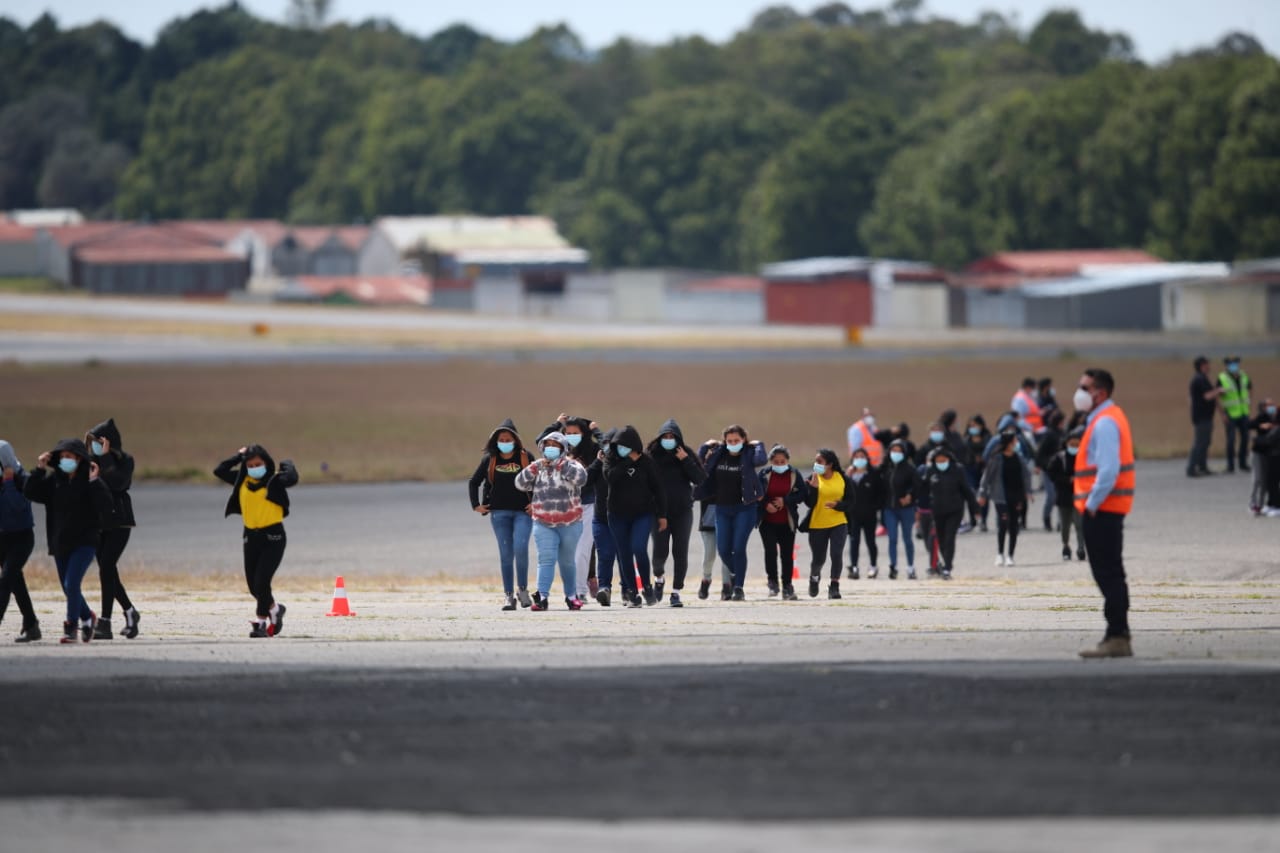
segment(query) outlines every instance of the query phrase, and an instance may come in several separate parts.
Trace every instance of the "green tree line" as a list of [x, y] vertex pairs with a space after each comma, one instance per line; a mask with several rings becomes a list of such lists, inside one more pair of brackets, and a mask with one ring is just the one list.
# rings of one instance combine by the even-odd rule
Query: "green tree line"
[[1026, 32], [993, 12], [967, 23], [925, 15], [920, 0], [898, 0], [886, 9], [857, 10], [832, 2], [804, 12], [785, 5], [765, 8], [724, 44], [692, 36], [653, 46], [624, 39], [592, 51], [566, 26], [543, 27], [519, 42], [501, 42], [460, 24], [421, 38], [382, 20], [324, 26], [324, 3], [304, 4], [287, 26], [257, 18], [234, 2], [171, 21], [150, 46], [137, 43], [106, 22], [64, 30], [48, 14], [27, 27], [0, 19], [0, 209], [70, 205], [99, 218], [272, 217], [305, 224], [367, 221], [384, 214], [548, 214], [602, 266], [646, 264], [748, 270], [765, 261], [816, 255], [871, 255], [929, 260], [952, 268], [997, 250], [1139, 246], [1171, 259], [1233, 259], [1280, 254], [1280, 63], [1244, 34], [1152, 66], [1137, 60], [1128, 36], [1089, 29], [1072, 10], [1051, 11]]

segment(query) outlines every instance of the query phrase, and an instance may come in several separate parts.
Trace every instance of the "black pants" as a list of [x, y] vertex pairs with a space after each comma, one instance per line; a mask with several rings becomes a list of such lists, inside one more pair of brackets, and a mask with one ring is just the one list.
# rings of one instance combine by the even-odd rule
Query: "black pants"
[[124, 586], [119, 577], [118, 562], [130, 539], [131, 528], [116, 528], [102, 532], [97, 552], [102, 600], [101, 619], [111, 620], [114, 602], [118, 601], [123, 611], [131, 609], [132, 605]]
[[848, 525], [848, 533], [851, 551], [851, 566], [857, 568], [860, 564], [860, 538], [865, 540], [871, 568], [877, 566], [878, 560], [878, 547], [876, 541], [876, 530], [878, 526], [878, 519], [874, 517], [868, 519], [850, 519]]
[[[998, 553], [1013, 557], [1015, 553], [1020, 526], [1018, 519], [1018, 513], [1022, 510], [1024, 505], [1013, 505], [997, 503], [996, 508], [998, 523]], [[1006, 537], [1008, 541], [1006, 552]]]
[[38, 622], [25, 580], [24, 568], [34, 548], [34, 530], [14, 531], [0, 534], [0, 619], [4, 618], [11, 596], [16, 603], [23, 617], [23, 629], [33, 628]]
[[677, 591], [683, 590], [688, 570], [689, 556], [689, 545], [693, 523], [692, 504], [670, 509], [667, 519], [667, 529], [663, 531], [654, 530], [652, 570], [655, 577], [664, 577], [666, 560], [671, 555], [674, 565], [674, 578], [673, 589]]
[[286, 538], [283, 525], [275, 525], [256, 530], [246, 529], [244, 535], [244, 559], [246, 579], [249, 591], [256, 599], [256, 616], [265, 621], [270, 615], [270, 610], [274, 603], [272, 591], [272, 580], [282, 560], [286, 546]]
[[1187, 473], [1189, 475], [1208, 470], [1208, 454], [1212, 438], [1213, 420], [1210, 418], [1203, 421], [1194, 423], [1194, 432], [1193, 443], [1188, 460]]
[[963, 509], [958, 512], [947, 514], [934, 514], [935, 535], [937, 536], [940, 555], [940, 569], [953, 570], [953, 565], [958, 531], [965, 514]]
[[[1249, 436], [1249, 421], [1248, 416], [1228, 420], [1225, 425], [1226, 443], [1226, 458], [1227, 470], [1232, 472], [1236, 467], [1237, 463], [1242, 470], [1248, 468]], [[1236, 442], [1237, 437], [1239, 437], [1239, 447], [1237, 453]]]
[[812, 556], [810, 578], [820, 578], [823, 566], [829, 553], [831, 565], [831, 580], [835, 582], [839, 581], [843, 568], [843, 554], [848, 532], [846, 526], [841, 525], [831, 528], [809, 531], [809, 542]]
[[[795, 539], [795, 531], [788, 522], [779, 524], [765, 522], [760, 525], [761, 538], [764, 544], [765, 552], [764, 560], [768, 582], [771, 586], [779, 584], [784, 587], [791, 587], [794, 573]], [[781, 578], [779, 574], [779, 563], [781, 563]]]
[[1104, 612], [1107, 624], [1106, 637], [1129, 637], [1130, 633], [1127, 618], [1129, 607], [1129, 595], [1122, 555], [1124, 516], [1116, 513], [1098, 512], [1091, 516], [1086, 513], [1083, 522], [1084, 539], [1093, 576], [1104, 598]]
[[930, 571], [938, 571], [938, 552], [936, 532], [932, 510], [921, 510], [917, 509], [917, 523], [923, 543], [928, 555]]
[[1266, 476], [1267, 506], [1271, 508], [1280, 508], [1280, 456], [1272, 455], [1265, 458]]

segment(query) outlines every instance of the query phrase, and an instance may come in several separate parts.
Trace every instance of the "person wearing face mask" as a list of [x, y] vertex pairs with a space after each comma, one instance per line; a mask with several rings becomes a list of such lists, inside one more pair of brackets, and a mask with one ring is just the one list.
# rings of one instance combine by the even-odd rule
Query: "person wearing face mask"
[[[715, 520], [715, 494], [708, 491], [695, 489], [695, 495], [698, 501], [699, 523], [699, 532], [703, 548], [702, 578], [698, 594], [699, 599], [704, 600], [709, 599], [715, 563], [719, 561], [721, 569], [722, 589], [721, 600], [726, 601], [731, 600], [733, 585], [733, 572], [729, 565], [719, 558], [717, 543]], [[724, 444], [719, 438], [707, 439], [698, 449], [697, 454], [698, 462], [706, 472], [709, 457]]]
[[759, 473], [764, 500], [760, 504], [759, 527], [765, 550], [765, 564], [770, 598], [781, 594], [784, 601], [797, 601], [793, 584], [796, 531], [798, 527], [798, 507], [808, 496], [808, 487], [802, 474], [791, 464], [789, 450], [779, 443], [770, 450], [770, 467]]
[[859, 449], [865, 449], [874, 466], [878, 467], [882, 463], [884, 454], [884, 444], [877, 436], [876, 419], [871, 410], [864, 408], [862, 417], [851, 425], [847, 432], [848, 449], [850, 457]]
[[[1249, 444], [1248, 440], [1251, 385], [1248, 375], [1242, 369], [1240, 356], [1231, 356], [1224, 359], [1225, 370], [1218, 376], [1218, 388], [1222, 391], [1219, 400], [1222, 410], [1226, 441], [1226, 470], [1228, 474], [1234, 473], [1238, 462], [1241, 471], [1248, 472], [1250, 468], [1248, 461]], [[1239, 444], [1237, 457], [1237, 437]]]
[[670, 419], [661, 426], [658, 436], [648, 444], [646, 452], [653, 461], [666, 493], [667, 525], [665, 529], [655, 531], [653, 541], [654, 594], [660, 601], [664, 593], [666, 561], [670, 555], [674, 566], [674, 580], [670, 603], [674, 607], [682, 607], [681, 595], [688, 572], [689, 544], [693, 526], [693, 489], [706, 479], [706, 472], [698, 462], [694, 452], [685, 443], [682, 431], [675, 419]]
[[[1036, 469], [1042, 472], [1046, 471], [1050, 460], [1060, 452], [1063, 444], [1065, 416], [1061, 410], [1055, 407], [1046, 414], [1046, 429], [1037, 442], [1035, 461]], [[1051, 478], [1044, 476], [1045, 504], [1042, 513], [1042, 521], [1046, 532], [1052, 532], [1052, 510], [1057, 505], [1056, 496], [1056, 488]]]
[[1019, 420], [1033, 436], [1038, 436], [1043, 430], [1044, 426], [1042, 410], [1037, 399], [1037, 381], [1031, 377], [1026, 377], [1012, 399], [1010, 409], [1017, 413]]
[[1070, 546], [1071, 532], [1074, 527], [1076, 534], [1076, 557], [1082, 561], [1086, 558], [1081, 515], [1074, 510], [1074, 478], [1075, 462], [1084, 433], [1084, 427], [1078, 427], [1067, 434], [1063, 448], [1049, 460], [1045, 468], [1046, 476], [1054, 483], [1054, 493], [1061, 521], [1061, 533], [1063, 545], [1062, 555], [1064, 561], [1070, 561], [1072, 552]]
[[247, 586], [256, 603], [255, 617], [251, 622], [250, 639], [276, 637], [282, 632], [287, 607], [274, 599], [272, 584], [288, 545], [283, 522], [290, 512], [289, 489], [298, 483], [297, 469], [291, 459], [283, 459], [278, 466], [262, 445], [248, 444], [214, 468], [214, 476], [233, 487], [227, 502], [224, 517], [241, 514], [243, 522], [243, 556]]
[[1133, 505], [1136, 488], [1135, 456], [1131, 429], [1126, 414], [1112, 401], [1115, 385], [1112, 375], [1106, 370], [1093, 368], [1085, 371], [1073, 398], [1075, 409], [1090, 412], [1076, 463], [1074, 478], [1075, 508], [1082, 514], [1085, 545], [1093, 576], [1103, 596], [1107, 629], [1102, 642], [1079, 653], [1084, 658], [1128, 657], [1133, 655], [1128, 621], [1129, 593], [1123, 561], [1124, 522]]
[[1194, 432], [1193, 443], [1188, 459], [1186, 475], [1192, 478], [1206, 476], [1212, 473], [1208, 467], [1208, 456], [1212, 438], [1214, 419], [1218, 401], [1223, 394], [1223, 388], [1214, 386], [1209, 377], [1210, 372], [1209, 361], [1205, 356], [1201, 355], [1194, 360], [1195, 372], [1189, 386], [1190, 412]]
[[[811, 509], [799, 526], [798, 530], [808, 533], [811, 561], [808, 591], [810, 598], [816, 598], [819, 592], [823, 566], [830, 556], [831, 568], [828, 598], [834, 600], [841, 599], [839, 584], [842, 570], [844, 546], [849, 534], [849, 517], [847, 513], [853, 506], [854, 484], [841, 470], [838, 457], [833, 450], [823, 448], [816, 453], [804, 503]], [[855, 453], [855, 459], [868, 459], [866, 450], [860, 447]]]
[[[597, 456], [587, 468], [588, 478], [586, 488], [593, 488], [596, 495], [595, 511], [592, 520], [592, 531], [596, 558], [597, 586], [595, 594], [596, 601], [603, 607], [612, 607], [612, 585], [617, 554], [616, 544], [609, 526], [608, 501], [608, 481], [605, 475], [606, 468], [611, 459], [617, 459], [614, 447], [618, 429], [612, 429], [600, 436]], [[629, 577], [623, 572], [619, 579], [624, 603], [631, 603], [636, 595], [634, 587], [634, 573]]]
[[902, 541], [908, 566], [907, 578], [914, 581], [917, 577], [914, 562], [914, 548], [913, 533], [916, 515], [916, 507], [917, 467], [909, 457], [905, 445], [898, 440], [889, 445], [889, 458], [880, 472], [883, 480], [884, 504], [883, 516], [888, 535], [889, 573], [890, 580], [898, 578], [897, 560], [899, 533]]
[[860, 577], [860, 564], [861, 544], [865, 541], [870, 564], [867, 574], [868, 579], [878, 578], [878, 549], [876, 538], [879, 533], [888, 531], [879, 527], [880, 514], [884, 505], [884, 480], [879, 468], [873, 465], [865, 451], [856, 451], [846, 472], [852, 488], [846, 499], [848, 503], [846, 510], [850, 555], [849, 578], [856, 580]]
[[[627, 425], [616, 433], [611, 456], [604, 470], [608, 486], [608, 507], [609, 523], [616, 549], [619, 572], [625, 577], [640, 577], [641, 588], [630, 602], [633, 607], [656, 604], [659, 599], [653, 588], [649, 555], [649, 541], [654, 530], [664, 531], [668, 528], [667, 509], [667, 495], [654, 461], [641, 451], [642, 440], [635, 426]], [[678, 592], [671, 602], [674, 607], [682, 607]]]
[[586, 469], [564, 451], [567, 444], [563, 433], [553, 432], [541, 439], [541, 456], [517, 474], [515, 488], [531, 493], [531, 515], [533, 519], [533, 534], [538, 556], [537, 590], [532, 597], [532, 610], [541, 612], [549, 609], [549, 594], [558, 564], [567, 607], [572, 611], [582, 610], [582, 602], [576, 595], [575, 549], [582, 531], [582, 511], [580, 492], [588, 478]]
[[[583, 511], [583, 531], [575, 550], [575, 590], [579, 600], [586, 602], [598, 593], [598, 579], [591, 575], [591, 559], [594, 542], [594, 516], [597, 509], [598, 498], [595, 485], [589, 481], [582, 489], [581, 498]], [[577, 417], [562, 413], [555, 424], [548, 426], [538, 437], [539, 442], [552, 431], [559, 431], [565, 436], [567, 453], [585, 468], [589, 467], [599, 454], [602, 435], [596, 423], [584, 417]]]
[[529, 494], [515, 487], [516, 476], [533, 461], [523, 444], [513, 421], [508, 417], [491, 433], [479, 464], [468, 483], [469, 498], [474, 512], [488, 517], [498, 545], [500, 569], [505, 598], [503, 611], [517, 610], [517, 595], [520, 606], [528, 608], [532, 603], [528, 589], [529, 545], [532, 529], [532, 520], [529, 514]]
[[113, 604], [118, 601], [124, 618], [123, 636], [130, 639], [138, 637], [140, 615], [132, 603], [120, 578], [118, 564], [136, 524], [129, 492], [135, 464], [132, 456], [124, 451], [119, 430], [113, 419], [108, 419], [87, 432], [85, 441], [99, 467], [100, 477], [112, 492], [114, 511], [104, 522], [97, 554], [102, 600], [102, 606], [95, 632], [94, 640], [109, 640], [113, 638], [112, 624]]
[[1251, 508], [1255, 515], [1264, 515], [1271, 518], [1280, 517], [1280, 414], [1275, 401], [1268, 398], [1259, 406], [1259, 413], [1250, 424], [1255, 431], [1253, 447], [1253, 485]]
[[757, 469], [765, 464], [767, 459], [762, 444], [750, 441], [745, 427], [735, 424], [724, 429], [722, 445], [710, 452], [705, 466], [707, 478], [698, 488], [698, 495], [713, 495], [715, 501], [717, 550], [722, 561], [732, 569], [733, 577], [730, 600], [745, 601], [744, 587], [748, 565], [747, 544], [756, 523], [758, 511], [757, 505], [763, 498]]
[[938, 543], [940, 577], [945, 580], [952, 579], [957, 534], [966, 508], [973, 514], [977, 503], [973, 491], [969, 486], [963, 472], [955, 462], [949, 450], [940, 447], [934, 455], [924, 481], [932, 504], [933, 523]]
[[89, 451], [82, 440], [62, 439], [51, 451], [41, 454], [38, 468], [27, 478], [23, 491], [27, 500], [45, 505], [49, 551], [54, 558], [66, 600], [66, 619], [61, 643], [91, 642], [98, 618], [88, 606], [81, 589], [83, 578], [94, 559], [101, 534], [102, 518], [110, 516], [113, 509], [112, 495], [107, 485], [99, 479], [99, 466], [90, 460]]
[[1056, 398], [1056, 390], [1053, 386], [1053, 379], [1049, 377], [1042, 377], [1038, 383], [1037, 402], [1040, 407], [1042, 417], [1047, 425], [1050, 415], [1055, 411], [1061, 411]]
[[[985, 469], [984, 452], [993, 437], [982, 414], [975, 414], [968, 422], [964, 436], [966, 451], [964, 470], [971, 489], [976, 492]], [[971, 516], [969, 522], [970, 528], [977, 527], [984, 533], [988, 531], [989, 505], [983, 505], [976, 516]]]
[[19, 643], [29, 643], [41, 639], [42, 635], [25, 579], [24, 569], [34, 549], [35, 542], [34, 519], [30, 502], [23, 492], [28, 475], [10, 444], [0, 439], [0, 538], [0, 620], [2, 622], [12, 596], [22, 616], [22, 628], [15, 641]]
[[989, 459], [979, 489], [978, 503], [994, 502], [996, 508], [998, 525], [997, 539], [998, 551], [995, 566], [1014, 566], [1021, 510], [1031, 498], [1030, 472], [1026, 464], [1017, 454], [1014, 434], [1003, 434], [1001, 441], [1001, 450]]

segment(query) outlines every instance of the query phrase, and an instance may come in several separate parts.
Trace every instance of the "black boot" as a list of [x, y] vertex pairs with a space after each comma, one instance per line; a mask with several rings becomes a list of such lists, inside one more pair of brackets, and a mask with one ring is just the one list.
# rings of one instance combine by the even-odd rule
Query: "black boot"
[[113, 640], [113, 635], [110, 618], [100, 617], [94, 629], [92, 637], [93, 640]]
[[38, 623], [32, 623], [24, 626], [21, 632], [14, 641], [18, 643], [28, 643], [40, 640], [42, 636]]
[[732, 584], [723, 584], [721, 599], [723, 601], [729, 601], [732, 599], [733, 589]]
[[828, 596], [828, 600], [839, 600], [842, 598], [839, 587], [839, 582], [834, 580], [829, 583]]

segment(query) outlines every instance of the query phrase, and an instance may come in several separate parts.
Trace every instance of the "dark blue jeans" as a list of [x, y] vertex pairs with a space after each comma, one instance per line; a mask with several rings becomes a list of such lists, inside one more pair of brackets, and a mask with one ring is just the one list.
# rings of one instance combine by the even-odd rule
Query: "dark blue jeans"
[[612, 513], [609, 520], [609, 526], [615, 544], [619, 574], [627, 580], [624, 586], [630, 586], [638, 571], [643, 588], [647, 590], [651, 588], [651, 570], [649, 554], [649, 539], [655, 524], [655, 517], [651, 514], [635, 516], [621, 516]]
[[[602, 518], [598, 508], [592, 519], [592, 530], [597, 561], [596, 566], [597, 581], [600, 588], [608, 588], [612, 586], [615, 561], [617, 557], [617, 552], [607, 518]], [[630, 589], [630, 584], [623, 578], [623, 589]]]
[[71, 551], [69, 554], [54, 556], [60, 581], [66, 597], [67, 605], [66, 621], [73, 623], [79, 620], [88, 620], [94, 617], [81, 591], [82, 580], [95, 559], [96, 549], [87, 545]]
[[734, 588], [744, 588], [747, 569], [747, 552], [746, 548], [750, 535], [756, 524], [758, 514], [756, 505], [724, 505], [716, 504], [716, 530], [717, 550], [722, 561], [732, 571]]

